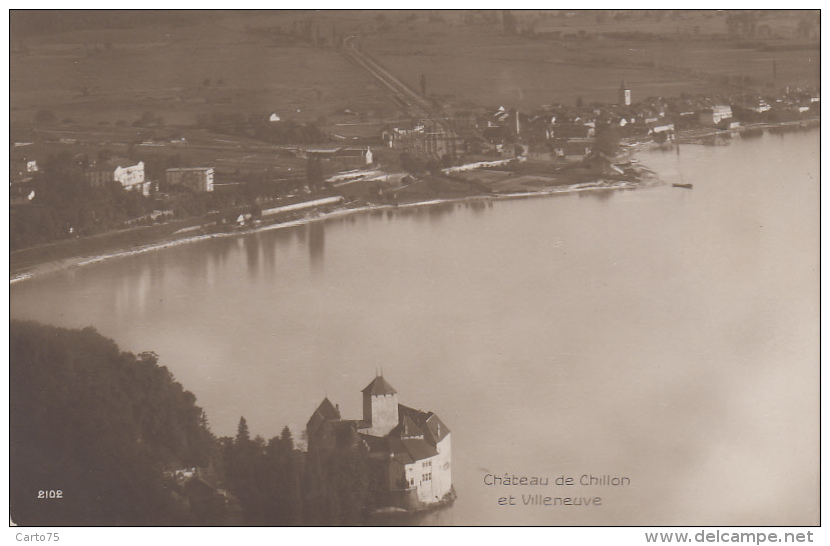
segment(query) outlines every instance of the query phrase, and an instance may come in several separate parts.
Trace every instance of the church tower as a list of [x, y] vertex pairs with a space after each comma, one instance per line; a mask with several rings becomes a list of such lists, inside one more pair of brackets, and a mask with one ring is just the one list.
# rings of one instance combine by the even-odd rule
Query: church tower
[[631, 104], [631, 90], [627, 87], [623, 77], [620, 85], [619, 92], [618, 103], [619, 105], [630, 106]]
[[382, 376], [377, 376], [367, 387], [362, 390], [363, 396], [363, 420], [369, 428], [363, 432], [372, 436], [382, 437], [387, 435], [399, 423], [397, 392]]

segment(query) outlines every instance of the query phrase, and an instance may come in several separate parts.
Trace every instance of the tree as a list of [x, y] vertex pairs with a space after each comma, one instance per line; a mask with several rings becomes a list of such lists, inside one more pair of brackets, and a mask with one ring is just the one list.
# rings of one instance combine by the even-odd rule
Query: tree
[[243, 415], [240, 419], [238, 426], [236, 440], [237, 443], [248, 442], [250, 441], [249, 431], [246, 419], [245, 419]]
[[285, 426], [282, 431], [280, 439], [283, 449], [290, 452], [294, 449], [293, 438], [290, 430], [288, 426]]

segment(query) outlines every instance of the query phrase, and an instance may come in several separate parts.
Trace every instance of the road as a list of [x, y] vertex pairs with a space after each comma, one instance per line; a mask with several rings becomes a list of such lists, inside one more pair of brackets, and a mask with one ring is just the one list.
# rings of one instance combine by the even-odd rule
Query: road
[[445, 154], [454, 157], [456, 137], [443, 112], [435, 110], [431, 104], [419, 94], [413, 90], [373, 59], [357, 48], [357, 36], [349, 36], [343, 40], [342, 54], [367, 71], [384, 86], [389, 94], [413, 117], [424, 121], [426, 125], [423, 152], [430, 158], [439, 159]]

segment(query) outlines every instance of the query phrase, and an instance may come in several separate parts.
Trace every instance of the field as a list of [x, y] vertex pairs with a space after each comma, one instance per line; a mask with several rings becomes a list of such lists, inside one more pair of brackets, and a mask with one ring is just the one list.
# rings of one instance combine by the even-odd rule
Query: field
[[427, 80], [428, 93], [458, 107], [479, 105], [532, 108], [554, 103], [572, 104], [580, 96], [584, 101], [615, 102], [620, 81], [624, 78], [636, 101], [651, 96], [676, 96], [682, 93], [711, 93], [732, 89], [749, 76], [750, 88], [765, 89], [787, 85], [819, 85], [820, 69], [818, 43], [795, 36], [801, 13], [764, 13], [759, 22], [765, 36], [727, 36], [726, 14], [709, 12], [685, 12], [682, 19], [652, 18], [596, 23], [596, 13], [589, 11], [563, 18], [518, 11], [518, 27], [533, 25], [533, 33], [507, 36], [499, 22], [474, 19], [471, 24], [462, 24], [458, 17], [447, 15], [440, 20], [389, 18], [364, 40], [364, 49], [416, 89], [422, 73]]
[[[364, 49], [416, 90], [422, 74], [426, 77], [428, 94], [458, 107], [501, 105], [526, 109], [557, 102], [571, 104], [576, 100], [613, 102], [623, 77], [637, 98], [719, 91], [748, 76], [755, 87], [819, 84], [818, 39], [798, 36], [798, 23], [811, 15], [804, 12], [762, 12], [753, 36], [728, 36], [725, 12], [698, 11], [658, 15], [616, 11], [600, 17], [596, 11], [558, 12], [514, 11], [518, 35], [506, 34], [498, 12], [390, 11], [271, 11], [213, 12], [172, 21], [141, 22], [116, 28], [86, 28], [45, 33], [27, 32], [11, 17], [10, 95], [12, 123], [30, 123], [39, 109], [53, 110], [57, 123], [129, 125], [148, 111], [168, 125], [189, 125], [214, 112], [236, 112], [266, 116], [272, 111], [287, 119], [335, 127], [347, 137], [375, 131], [376, 123], [399, 117], [403, 113], [372, 78], [343, 58], [332, 44], [349, 34], [358, 36]], [[315, 46], [305, 37], [313, 33]]]
[[[279, 155], [279, 148], [248, 139], [209, 134], [198, 127], [215, 114], [238, 114], [264, 118], [274, 111], [283, 121], [312, 122], [347, 142], [354, 138], [377, 139], [383, 126], [407, 115], [374, 78], [344, 57], [333, 44], [354, 35], [361, 48], [417, 91], [424, 75], [427, 95], [450, 112], [502, 106], [530, 111], [547, 104], [585, 102], [616, 103], [619, 84], [624, 78], [637, 102], [645, 97], [818, 85], [820, 69], [817, 29], [804, 34], [804, 24], [815, 16], [808, 12], [756, 12], [757, 31], [750, 35], [727, 33], [728, 13], [713, 11], [668, 12], [514, 11], [516, 33], [506, 32], [501, 11], [280, 11], [122, 12], [13, 12], [11, 17], [10, 94], [11, 139], [17, 141], [76, 140], [80, 145], [55, 145], [76, 154], [108, 147], [117, 155], [144, 157], [181, 155], [189, 165], [214, 164], [220, 172], [300, 167]], [[168, 142], [154, 150], [137, 144], [153, 138]], [[186, 137], [188, 144], [172, 148], [169, 138]], [[395, 161], [391, 150], [382, 150], [383, 161]], [[136, 121], [147, 116], [154, 120], [151, 127]], [[48, 121], [35, 121], [44, 111], [52, 115]]]
[[[289, 36], [292, 26], [312, 19], [307, 13], [283, 12], [229, 12], [187, 24], [155, 24], [123, 29], [89, 29], [25, 36], [10, 57], [11, 123], [31, 123], [38, 109], [52, 110], [58, 122], [89, 124], [131, 124], [145, 112], [161, 117], [166, 125], [193, 125], [200, 116], [224, 111], [266, 116], [275, 111], [283, 120], [335, 122], [345, 108], [355, 113], [343, 119], [350, 122], [354, 116], [397, 116], [396, 106], [369, 76], [354, 68], [331, 45], [332, 23], [319, 16], [315, 24], [328, 39], [318, 47]], [[340, 24], [345, 28], [348, 16]]]

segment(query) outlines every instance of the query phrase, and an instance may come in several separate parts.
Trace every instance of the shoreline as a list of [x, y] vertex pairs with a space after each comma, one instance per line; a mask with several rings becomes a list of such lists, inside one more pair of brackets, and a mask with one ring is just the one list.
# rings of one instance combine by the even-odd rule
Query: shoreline
[[653, 182], [660, 179], [644, 168], [644, 172], [649, 175], [635, 182], [627, 181], [605, 181], [601, 179], [592, 182], [572, 184], [546, 190], [492, 195], [469, 196], [454, 198], [441, 198], [398, 204], [389, 204], [362, 206], [354, 208], [340, 208], [327, 212], [314, 211], [299, 219], [256, 226], [250, 228], [195, 235], [190, 235], [185, 232], [183, 236], [170, 240], [153, 242], [126, 249], [119, 249], [97, 255], [83, 256], [47, 261], [15, 271], [10, 271], [10, 285], [52, 274], [113, 259], [126, 257], [216, 238], [234, 237], [279, 229], [297, 227], [315, 222], [355, 215], [387, 210], [408, 209], [450, 204], [536, 198], [595, 191], [615, 191], [630, 190], [659, 185]]
[[[640, 165], [639, 178], [635, 181], [604, 181], [601, 176], [595, 181], [550, 187], [544, 190], [487, 195], [476, 195], [452, 198], [436, 198], [399, 204], [368, 205], [353, 208], [343, 207], [327, 212], [311, 211], [302, 218], [265, 224], [247, 228], [191, 235], [190, 232], [205, 229], [207, 224], [192, 226], [168, 235], [166, 239], [153, 241], [128, 248], [115, 248], [111, 251], [93, 255], [84, 255], [46, 261], [10, 270], [10, 285], [51, 274], [101, 262], [112, 259], [125, 257], [220, 237], [232, 237], [271, 230], [301, 226], [312, 222], [371, 212], [469, 202], [535, 198], [589, 191], [616, 191], [638, 189], [668, 183], [644, 166]], [[754, 124], [744, 128], [751, 129], [761, 128], [765, 131], [780, 127], [805, 127], [812, 129], [819, 126], [820, 120], [816, 119], [805, 121]], [[639, 152], [662, 146], [652, 141], [631, 141], [627, 152], [633, 158]], [[678, 140], [683, 137], [683, 133], [677, 133]], [[718, 131], [721, 135], [732, 131]]]

